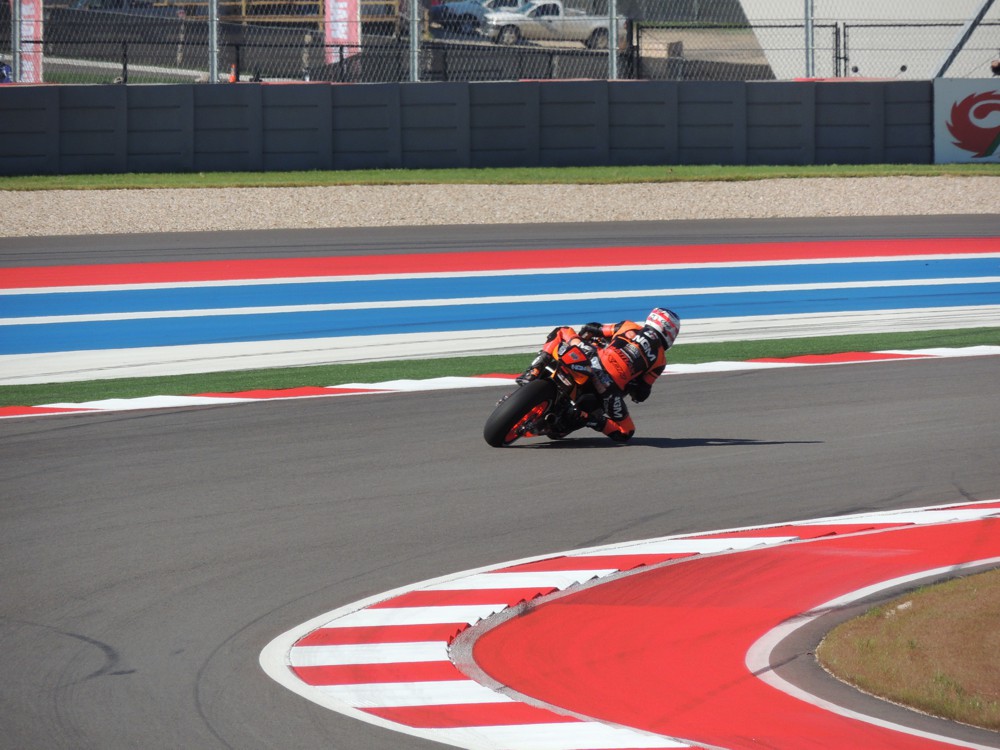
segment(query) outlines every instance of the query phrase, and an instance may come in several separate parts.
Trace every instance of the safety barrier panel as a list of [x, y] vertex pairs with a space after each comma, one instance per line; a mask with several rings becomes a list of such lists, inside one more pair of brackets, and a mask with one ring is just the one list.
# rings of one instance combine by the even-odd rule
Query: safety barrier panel
[[231, 85], [13, 86], [0, 88], [0, 175], [154, 172], [629, 165], [667, 164], [780, 165], [933, 162], [933, 88], [930, 81], [829, 82], [581, 81], [460, 82], [341, 85], [321, 83], [276, 85], [245, 83]]

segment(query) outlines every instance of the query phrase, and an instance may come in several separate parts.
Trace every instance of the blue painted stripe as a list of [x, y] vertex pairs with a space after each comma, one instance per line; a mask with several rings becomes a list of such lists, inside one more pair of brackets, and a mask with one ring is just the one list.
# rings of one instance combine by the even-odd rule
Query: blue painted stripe
[[714, 294], [684, 296], [669, 300], [647, 297], [632, 297], [610, 300], [582, 300], [470, 304], [396, 309], [376, 309], [241, 315], [216, 315], [192, 317], [9, 326], [0, 327], [0, 354], [22, 354], [46, 352], [331, 337], [362, 334], [419, 333], [549, 326], [561, 323], [577, 324], [594, 319], [610, 321], [644, 316], [652, 306], [669, 304], [685, 318], [704, 318], [853, 311], [873, 311], [912, 308], [1000, 304], [1000, 282], [975, 284]]
[[853, 263], [794, 264], [758, 267], [674, 269], [588, 273], [580, 272], [510, 276], [501, 274], [483, 277], [474, 277], [252, 285], [11, 295], [0, 296], [0, 318], [186, 310], [222, 310], [246, 307], [363, 303], [377, 301], [452, 299], [490, 296], [580, 294], [662, 288], [681, 288], [861, 282], [1000, 276], [1000, 258], [971, 258], [965, 259], [897, 261]]

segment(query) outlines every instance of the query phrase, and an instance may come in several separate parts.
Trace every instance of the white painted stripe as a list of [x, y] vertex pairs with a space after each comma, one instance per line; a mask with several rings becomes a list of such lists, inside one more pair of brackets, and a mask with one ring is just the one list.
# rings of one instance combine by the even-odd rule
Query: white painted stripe
[[952, 521], [961, 521], [976, 520], [1000, 515], [1000, 508], [985, 508], [957, 509], [932, 510], [913, 512], [898, 512], [863, 514], [812, 522], [805, 522], [797, 525], [836, 525], [840, 523], [851, 525], [869, 523], [930, 524]]
[[317, 690], [350, 706], [359, 708], [421, 706], [496, 703], [511, 703], [512, 699], [471, 680], [443, 680], [439, 681], [395, 683], [379, 683], [348, 685], [316, 686]]
[[146, 397], [110, 399], [93, 401], [81, 403], [71, 403], [49, 404], [45, 406], [56, 408], [82, 408], [109, 411], [173, 408], [199, 406], [212, 406], [224, 404], [251, 403], [256, 399], [232, 397], [170, 396], [151, 396]]
[[[918, 353], [924, 356], [940, 358], [977, 356], [988, 356], [1000, 353], [1000, 347], [988, 345], [952, 348], [931, 348], [918, 350], [918, 352], [903, 350], [886, 350], [876, 353], [905, 354], [911, 354]], [[1000, 327], [1000, 316], [996, 322]]]
[[300, 277], [281, 277], [234, 280], [187, 281], [0, 289], [0, 296], [11, 295], [86, 292], [95, 292], [224, 287], [401, 280], [422, 280], [483, 277], [632, 272], [639, 271], [771, 267], [918, 261], [1000, 258], [1000, 253], [970, 253], [859, 257], [693, 263], [630, 264], [622, 265], [503, 269], [472, 271]]
[[316, 646], [296, 646], [291, 651], [290, 664], [297, 667], [312, 666], [400, 663], [409, 662], [449, 661], [446, 641], [429, 641], [425, 642], [384, 643]]
[[508, 604], [499, 602], [492, 604], [458, 605], [441, 606], [363, 609], [351, 613], [323, 625], [327, 628], [360, 627], [429, 624], [464, 623], [470, 624], [506, 608]]
[[615, 299], [626, 299], [636, 297], [680, 297], [713, 294], [765, 293], [872, 288], [916, 288], [949, 285], [974, 285], [1000, 282], [1000, 276], [928, 279], [798, 284], [668, 288], [625, 290], [604, 292], [590, 291], [577, 293], [493, 296], [404, 300], [387, 300], [362, 302], [181, 310], [169, 310], [0, 318], [0, 326], [9, 326], [133, 320], [285, 314], [377, 309], [402, 309], [565, 301]]
[[773, 362], [713, 362], [711, 368], [705, 367], [709, 363], [689, 364], [668, 364], [663, 374], [683, 375], [694, 374], [701, 374], [711, 372], [729, 372], [755, 370], [777, 369], [804, 366], [797, 363]]
[[797, 539], [793, 536], [775, 536], [773, 537], [747, 537], [696, 539], [677, 539], [655, 540], [601, 548], [595, 551], [582, 552], [571, 556], [581, 558], [600, 555], [634, 555], [691, 553], [696, 554], [709, 554], [718, 552], [743, 550], [761, 546], [774, 545]]
[[430, 586], [425, 590], [459, 590], [523, 588], [553, 588], [562, 589], [574, 584], [583, 582], [599, 576], [615, 572], [615, 569], [600, 568], [585, 570], [540, 572], [502, 572], [473, 575]]
[[339, 385], [334, 387], [349, 389], [353, 388], [360, 389], [383, 390], [390, 392], [409, 392], [443, 390], [451, 390], [459, 388], [489, 387], [501, 385], [509, 386], [513, 384], [513, 377], [495, 377], [497, 378], [445, 376], [440, 378], [428, 379], [405, 379], [372, 383], [348, 383]]
[[694, 746], [669, 738], [626, 728], [590, 721], [561, 723], [465, 727], [434, 730], [433, 738], [444, 743], [474, 750], [501, 750], [507, 748], [516, 748], [520, 750], [613, 750], [619, 748], [639, 749], [644, 748], [688, 748]]

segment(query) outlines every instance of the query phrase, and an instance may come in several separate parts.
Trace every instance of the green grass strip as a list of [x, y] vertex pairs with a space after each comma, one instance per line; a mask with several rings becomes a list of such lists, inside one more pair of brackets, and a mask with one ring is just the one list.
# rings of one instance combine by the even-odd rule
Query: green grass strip
[[[282, 389], [306, 386], [330, 386], [354, 382], [377, 382], [400, 379], [421, 379], [445, 376], [471, 376], [495, 373], [517, 373], [527, 366], [531, 354], [481, 356], [269, 369], [156, 377], [8, 386], [0, 386], [0, 406], [30, 406], [54, 403], [74, 403], [112, 398], [133, 398], [158, 395], [189, 395], [212, 392], [226, 393], [263, 389]], [[1000, 345], [1000, 328], [973, 329], [772, 340], [690, 344], [679, 343], [671, 350], [668, 361], [677, 364], [690, 364], [717, 361], [744, 361], [749, 359], [892, 349], [952, 348], [982, 345]]]
[[0, 177], [0, 190], [53, 190], [184, 188], [291, 187], [348, 185], [465, 184], [610, 184], [703, 181], [741, 181], [782, 178], [920, 176], [1000, 176], [1000, 164], [903, 164], [893, 165], [723, 166], [645, 166], [623, 167], [452, 169], [417, 169], [230, 173], [220, 172], [165, 174], [119, 174]]

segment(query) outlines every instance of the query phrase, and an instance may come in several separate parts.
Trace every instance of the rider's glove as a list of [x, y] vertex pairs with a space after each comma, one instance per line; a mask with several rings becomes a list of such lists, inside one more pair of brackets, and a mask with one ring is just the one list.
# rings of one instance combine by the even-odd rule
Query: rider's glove
[[581, 337], [585, 339], [590, 338], [598, 338], [603, 337], [603, 325], [597, 322], [589, 322], [582, 326], [579, 332]]
[[634, 403], [640, 403], [646, 400], [650, 395], [652, 386], [648, 383], [641, 379], [631, 382], [627, 389], [628, 394]]

